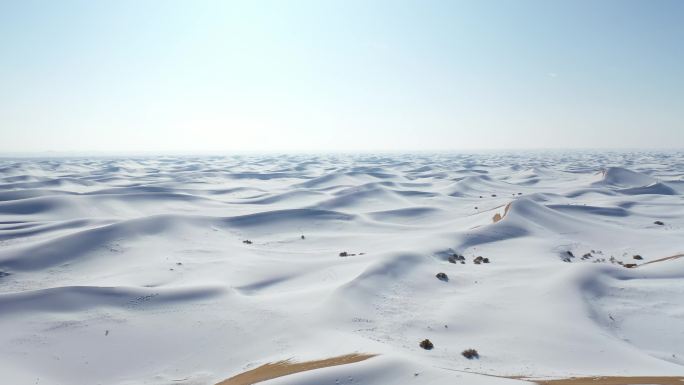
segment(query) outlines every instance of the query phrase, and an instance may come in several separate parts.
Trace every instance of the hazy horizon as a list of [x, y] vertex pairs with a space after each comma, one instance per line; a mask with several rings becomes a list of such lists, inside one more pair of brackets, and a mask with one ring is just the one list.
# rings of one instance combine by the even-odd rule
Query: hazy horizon
[[0, 124], [0, 154], [56, 153], [274, 153], [533, 150], [538, 149], [680, 149], [684, 140], [684, 1], [532, 1], [445, 2], [335, 1], [325, 2], [219, 1], [128, 1], [0, 2]]
[[337, 149], [309, 150], [281, 150], [277, 149], [267, 150], [242, 150], [238, 149], [214, 150], [87, 150], [63, 150], [27, 151], [0, 151], [0, 158], [48, 158], [53, 157], [64, 158], [89, 156], [107, 158], [115, 158], [131, 156], [150, 157], [177, 156], [220, 157], [260, 155], [308, 156], [327, 155], [441, 155], [471, 155], [497, 153], [502, 154], [564, 154], [583, 153], [592, 154], [601, 152], [621, 154], [634, 153], [673, 153], [684, 152], [684, 147], [613, 147], [579, 147], [573, 148], [555, 147], [519, 148], [506, 147], [500, 148], [441, 149], [367, 149]]

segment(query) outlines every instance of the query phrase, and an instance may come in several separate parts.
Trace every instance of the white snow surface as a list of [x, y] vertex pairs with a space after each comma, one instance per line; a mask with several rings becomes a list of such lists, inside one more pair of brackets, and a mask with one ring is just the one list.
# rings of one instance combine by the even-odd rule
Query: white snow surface
[[[265, 363], [286, 359], [311, 360], [357, 352], [379, 354], [367, 361], [295, 374], [264, 382], [268, 384], [515, 384], [524, 382], [494, 376], [566, 377], [588, 375], [684, 375], [684, 257], [627, 269], [619, 263], [642, 263], [684, 253], [684, 152], [600, 152], [338, 155], [274, 155], [183, 157], [0, 159], [0, 383], [14, 385], [173, 384], [209, 385]], [[477, 349], [481, 358], [468, 360], [460, 353], [467, 348]], [[418, 343], [427, 337], [435, 344], [432, 350], [422, 350]], [[466, 264], [448, 262], [453, 253], [465, 256]], [[503, 219], [494, 224], [492, 217], [510, 205]], [[488, 257], [490, 264], [473, 264], [476, 256]], [[448, 274], [448, 282], [434, 277], [440, 271]]]

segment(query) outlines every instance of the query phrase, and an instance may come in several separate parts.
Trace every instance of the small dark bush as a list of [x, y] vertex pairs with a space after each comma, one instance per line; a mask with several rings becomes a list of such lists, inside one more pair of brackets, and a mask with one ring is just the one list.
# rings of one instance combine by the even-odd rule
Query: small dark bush
[[639, 255], [635, 255], [634, 254], [633, 259], [638, 260], [643, 260], [643, 257]]
[[340, 257], [346, 257], [350, 255], [345, 251], [340, 253], [339, 254]]
[[662, 225], [661, 226], [665, 224], [661, 221], [654, 221], [654, 224], [658, 225]]
[[448, 260], [450, 263], [454, 263], [454, 264], [461, 260], [461, 262], [465, 261], [465, 257], [463, 255], [459, 255], [455, 253], [450, 256], [449, 256]]
[[623, 264], [624, 267], [629, 268], [633, 268], [637, 266], [637, 264], [631, 263], [627, 264]]
[[462, 352], [462, 355], [468, 359], [478, 358], [479, 360], [479, 353], [474, 349], [467, 349]]
[[424, 339], [424, 340], [420, 342], [419, 346], [424, 349], [426, 350], [430, 350], [433, 349], [434, 345], [433, 344], [429, 339]]
[[251, 244], [254, 243], [250, 240], [244, 240], [243, 243], [246, 244]]
[[436, 278], [437, 278], [442, 281], [446, 281], [445, 282], [449, 280], [449, 279], [446, 273], [441, 272], [437, 274], [436, 273]]
[[305, 238], [305, 236], [303, 235], [301, 235], [301, 239], [304, 240]]
[[488, 258], [485, 258], [481, 256], [477, 256], [473, 261], [475, 264], [488, 263], [490, 262]]

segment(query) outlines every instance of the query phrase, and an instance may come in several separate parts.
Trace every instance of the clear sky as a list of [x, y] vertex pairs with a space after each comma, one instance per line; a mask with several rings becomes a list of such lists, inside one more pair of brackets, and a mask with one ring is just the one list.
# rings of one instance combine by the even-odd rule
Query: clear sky
[[463, 150], [494, 148], [587, 148], [684, 147], [684, 0], [499, 1], [376, 1], [372, 0], [310, 1], [181, 1], [105, 0], [62, 1], [0, 0], [0, 152], [65, 151], [282, 151]]

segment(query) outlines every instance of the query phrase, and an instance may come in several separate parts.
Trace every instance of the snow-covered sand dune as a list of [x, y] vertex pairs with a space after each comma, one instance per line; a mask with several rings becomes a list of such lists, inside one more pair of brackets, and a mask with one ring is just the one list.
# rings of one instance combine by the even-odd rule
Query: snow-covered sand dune
[[[270, 362], [289, 360], [312, 362], [358, 353], [376, 355], [358, 362], [298, 372], [264, 382], [270, 384], [525, 384], [523, 378], [562, 378], [582, 376], [684, 376], [684, 258], [666, 258], [684, 253], [684, 154], [648, 152], [612, 153], [448, 154], [102, 158], [88, 159], [0, 159], [0, 382], [13, 385], [170, 384], [212, 385]], [[460, 353], [469, 348], [477, 349], [480, 358], [467, 359]], [[435, 345], [430, 351], [418, 346], [426, 338]], [[479, 255], [489, 262], [475, 263]]]

